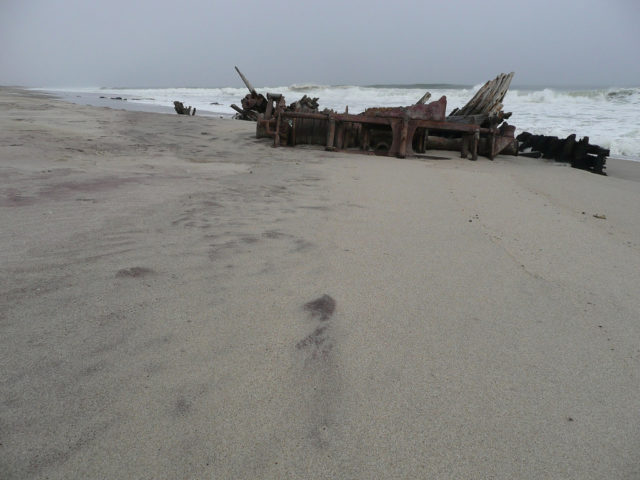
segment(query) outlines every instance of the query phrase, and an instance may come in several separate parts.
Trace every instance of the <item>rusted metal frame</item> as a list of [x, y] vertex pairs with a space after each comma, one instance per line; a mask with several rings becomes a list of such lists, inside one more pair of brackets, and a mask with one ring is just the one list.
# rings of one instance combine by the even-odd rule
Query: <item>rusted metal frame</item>
[[492, 160], [495, 158], [496, 154], [496, 132], [492, 130], [489, 134], [489, 159]]
[[321, 113], [299, 112], [286, 112], [286, 111], [279, 114], [285, 118], [292, 118], [317, 119], [325, 120], [329, 118], [329, 114]]
[[462, 138], [461, 145], [461, 158], [466, 158], [468, 157], [469, 143], [469, 137], [470, 136], [466, 135]]
[[[413, 125], [413, 132], [420, 127], [431, 130], [452, 131], [464, 133], [461, 143], [461, 158], [467, 158], [470, 149], [472, 160], [477, 160], [479, 137], [481, 129], [479, 125], [467, 124], [462, 124], [450, 122], [444, 122], [429, 120], [421, 120], [417, 119], [412, 121]], [[409, 143], [408, 147], [413, 153], [412, 145]], [[411, 137], [408, 142], [412, 141]]]
[[337, 150], [343, 150], [344, 148], [345, 126], [345, 122], [340, 121], [336, 123], [335, 142], [335, 146]]
[[473, 132], [468, 134], [464, 134], [461, 143], [461, 158], [468, 158], [469, 151], [471, 151], [471, 160], [477, 160], [478, 154], [478, 149], [480, 133], [479, 130]]
[[[411, 140], [407, 140], [413, 136], [409, 137], [410, 124], [412, 127], [411, 131], [413, 135], [413, 133], [417, 127], [415, 126], [415, 122], [412, 122], [406, 117], [401, 120], [400, 125], [399, 137], [398, 141], [396, 157], [401, 158], [405, 158], [408, 151], [410, 156], [414, 154]], [[393, 149], [393, 143], [390, 149], [390, 154]], [[394, 144], [396, 140], [396, 135], [394, 133]]]
[[343, 114], [335, 114], [334, 117], [337, 121], [349, 122], [358, 123], [365, 123], [385, 125], [389, 125], [390, 120], [397, 119], [402, 119], [403, 117], [399, 115], [389, 115], [379, 116], [365, 115]]
[[389, 126], [392, 131], [392, 143], [387, 154], [390, 156], [401, 154], [403, 143], [401, 139], [402, 133], [401, 119], [396, 116], [370, 116], [343, 114], [339, 114], [334, 117], [341, 123], [345, 122], [354, 123], [358, 123], [366, 127], [368, 125], [380, 125]]
[[273, 137], [274, 133], [270, 128], [271, 122], [270, 120], [260, 119], [256, 123], [263, 128], [265, 133], [265, 136]]
[[494, 127], [489, 128], [479, 128], [479, 134], [487, 136], [488, 148], [488, 157], [491, 161], [504, 150], [508, 146], [513, 142], [514, 138], [513, 136], [506, 135], [502, 135], [500, 129]]
[[408, 137], [411, 139], [411, 148], [413, 148], [413, 139], [416, 138], [417, 149], [412, 153], [417, 154], [417, 153], [422, 154], [426, 153], [429, 131], [427, 128], [422, 128], [422, 130], [417, 130], [422, 127], [415, 125], [415, 127], [412, 134], [410, 130]]
[[425, 153], [426, 147], [425, 139], [428, 135], [428, 129], [417, 130], [420, 128], [416, 126], [414, 130], [413, 134], [410, 135], [411, 139], [411, 147], [413, 148], [413, 140], [415, 137], [416, 141], [417, 147], [414, 153]]
[[449, 115], [446, 119], [447, 122], [454, 123], [469, 124], [480, 125], [490, 117], [486, 114], [476, 114], [474, 115]]
[[475, 131], [472, 136], [470, 140], [471, 140], [471, 148], [472, 156], [471, 160], [476, 161], [478, 157], [478, 147], [479, 143], [480, 133], [479, 131]]
[[335, 147], [334, 144], [336, 124], [334, 116], [330, 114], [328, 122], [327, 141], [325, 149], [328, 151], [335, 151]]
[[[371, 116], [344, 114], [332, 114], [301, 112], [280, 112], [277, 116], [274, 146], [280, 146], [279, 131], [282, 117], [294, 120], [303, 118], [307, 119], [328, 120], [328, 125], [326, 150], [341, 150], [344, 146], [344, 123], [358, 123], [364, 125], [389, 125], [392, 130], [392, 142], [388, 154], [397, 156], [401, 158], [415, 154], [412, 145], [413, 136], [417, 128], [425, 128], [425, 133], [429, 130], [435, 130], [461, 132], [465, 134], [462, 143], [462, 154], [466, 157], [471, 149], [472, 160], [476, 160], [480, 132], [495, 136], [495, 129], [480, 128], [479, 125], [454, 123], [430, 120], [414, 119], [397, 115]], [[368, 128], [363, 130], [364, 139], [362, 147], [366, 149], [368, 142]], [[495, 155], [494, 141], [491, 145], [491, 155]], [[424, 144], [426, 148], [426, 138], [428, 134], [425, 134]], [[293, 140], [295, 145], [295, 131]]]
[[282, 113], [278, 113], [276, 121], [275, 133], [274, 138], [274, 142], [273, 146], [275, 147], [279, 147], [280, 145], [280, 129]]
[[277, 114], [276, 129], [278, 140], [278, 145], [273, 146], [279, 146], [279, 130], [282, 119], [291, 119], [291, 135], [292, 145], [295, 146], [297, 142], [297, 119], [324, 120], [329, 120], [329, 114], [304, 112], [280, 112]]
[[370, 146], [370, 135], [371, 137], [370, 130], [364, 125], [363, 124], [362, 128], [361, 149], [365, 151], [369, 150]]
[[413, 119], [412, 121], [416, 123], [418, 127], [422, 127], [435, 130], [451, 131], [472, 133], [483, 130], [477, 125], [453, 123], [430, 120]]
[[497, 148], [497, 138], [499, 137], [498, 130], [494, 127], [489, 128], [481, 128], [480, 133], [487, 136], [488, 148], [488, 159], [493, 160], [498, 153]]
[[272, 116], [273, 112], [273, 105], [274, 101], [271, 97], [271, 94], [267, 94], [268, 103], [265, 111], [264, 118], [266, 120], [270, 120]]
[[[391, 127], [393, 132], [397, 118], [393, 117], [378, 117], [358, 115], [342, 114], [331, 114], [329, 117], [329, 125], [327, 143], [326, 149], [334, 151], [344, 149], [344, 123], [358, 123], [364, 126], [369, 124], [380, 125], [387, 125]], [[399, 149], [399, 145], [395, 141], [390, 149], [389, 154], [396, 153]], [[365, 127], [363, 131], [368, 138], [368, 131]], [[396, 136], [394, 133], [394, 140]]]
[[296, 145], [296, 136], [297, 118], [296, 120], [295, 118], [291, 120], [291, 145], [294, 146]]
[[349, 148], [351, 139], [353, 141], [353, 134], [354, 122], [344, 121], [339, 121], [336, 125], [335, 143], [336, 149], [340, 150], [344, 150]]
[[[423, 153], [426, 151], [427, 141], [429, 133], [429, 128], [436, 130], [450, 130], [448, 122], [443, 122], [431, 120], [413, 119], [408, 119], [407, 121], [408, 125], [406, 139], [405, 138], [406, 145], [405, 156], [411, 156], [417, 154], [413, 149], [413, 139], [418, 128], [422, 128], [425, 130], [420, 133], [418, 140], [418, 149], [419, 153]], [[460, 130], [456, 127], [452, 128], [457, 131]]]
[[495, 135], [492, 145], [492, 149], [490, 159], [492, 160], [505, 149], [509, 145], [514, 142], [514, 139], [515, 138], [501, 135], [497, 134], [499, 135]]

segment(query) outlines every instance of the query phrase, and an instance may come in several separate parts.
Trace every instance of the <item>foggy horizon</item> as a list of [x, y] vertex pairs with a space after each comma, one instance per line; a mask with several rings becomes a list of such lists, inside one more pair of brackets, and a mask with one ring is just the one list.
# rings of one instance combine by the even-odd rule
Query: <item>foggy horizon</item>
[[430, 5], [414, 1], [397, 1], [393, 7], [360, 1], [344, 4], [333, 0], [307, 6], [279, 0], [266, 5], [256, 2], [234, 3], [193, 0], [180, 3], [144, 0], [135, 3], [117, 0], [86, 3], [79, 0], [62, 0], [58, 2], [5, 0], [0, 6], [0, 84], [32, 87], [193, 88], [244, 87], [233, 67], [237, 65], [256, 87], [299, 85], [416, 85], [449, 84], [459, 86], [477, 86], [502, 73], [515, 72], [512, 88], [542, 87], [573, 88], [640, 87], [640, 63], [633, 61], [640, 45], [640, 4], [632, 0], [588, 1], [578, 5], [566, 0], [513, 3], [502, 0], [461, 0]]
[[[510, 73], [508, 72], [497, 72], [494, 76], [488, 77], [483, 81], [475, 83], [455, 83], [440, 81], [425, 83], [410, 82], [404, 83], [338, 84], [320, 84], [316, 82], [302, 82], [287, 84], [276, 84], [264, 85], [250, 80], [257, 90], [283, 87], [346, 87], [351, 86], [365, 88], [397, 88], [402, 89], [419, 88], [461, 88], [472, 89], [480, 86], [493, 79], [500, 73]], [[66, 90], [75, 88], [82, 89], [111, 89], [115, 90], [122, 89], [134, 90], [153, 89], [166, 89], [170, 88], [181, 89], [195, 89], [246, 88], [239, 77], [237, 81], [230, 85], [161, 85], [91, 85], [87, 84], [49, 85], [0, 84], [4, 86], [25, 87], [39, 89], [57, 89]], [[510, 90], [537, 90], [544, 88], [563, 90], [583, 90], [617, 88], [639, 88], [640, 82], [636, 84], [540, 84], [524, 84], [516, 82], [517, 72], [515, 72], [514, 80], [510, 86]]]

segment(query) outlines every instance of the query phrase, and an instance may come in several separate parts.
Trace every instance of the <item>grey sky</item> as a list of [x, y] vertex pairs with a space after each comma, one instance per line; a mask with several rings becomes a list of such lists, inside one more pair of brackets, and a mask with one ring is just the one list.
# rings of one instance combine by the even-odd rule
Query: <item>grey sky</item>
[[242, 86], [232, 66], [238, 65], [257, 86], [302, 83], [339, 84], [422, 83], [446, 82], [476, 85], [502, 72], [516, 71], [515, 85], [640, 86], [640, 0], [527, 1], [501, 0], [374, 1], [318, 0], [312, 2], [275, 0], [269, 2], [196, 0], [0, 0], [0, 83], [33, 86]]

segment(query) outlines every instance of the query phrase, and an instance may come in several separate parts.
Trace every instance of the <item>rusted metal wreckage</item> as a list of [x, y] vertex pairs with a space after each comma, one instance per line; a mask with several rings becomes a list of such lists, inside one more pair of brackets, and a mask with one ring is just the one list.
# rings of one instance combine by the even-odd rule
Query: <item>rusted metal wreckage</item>
[[434, 102], [426, 103], [430, 96], [428, 92], [414, 106], [370, 108], [359, 114], [340, 113], [330, 110], [318, 111], [318, 98], [312, 99], [306, 96], [287, 107], [283, 95], [268, 93], [266, 97], [258, 93], [241, 72], [235, 67], [250, 92], [242, 101], [242, 108], [231, 105], [239, 114], [237, 118], [257, 121], [257, 138], [272, 137], [274, 146], [306, 144], [323, 145], [328, 151], [352, 151], [400, 157], [422, 154], [431, 149], [459, 150], [462, 157], [476, 160], [479, 154], [492, 159], [500, 153], [517, 154], [518, 144], [514, 137], [515, 127], [504, 121], [512, 114], [503, 112], [502, 103], [514, 73], [502, 74], [485, 84], [463, 108], [456, 109], [446, 116], [447, 101], [445, 96]]

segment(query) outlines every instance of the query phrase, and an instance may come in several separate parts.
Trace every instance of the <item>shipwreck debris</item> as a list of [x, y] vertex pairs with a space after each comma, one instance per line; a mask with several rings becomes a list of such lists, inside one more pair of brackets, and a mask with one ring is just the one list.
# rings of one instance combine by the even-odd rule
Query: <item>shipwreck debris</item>
[[570, 163], [572, 167], [589, 171], [603, 175], [607, 174], [603, 171], [606, 167], [606, 159], [610, 154], [610, 150], [589, 143], [589, 137], [584, 137], [576, 142], [576, 134], [572, 134], [562, 140], [556, 136], [535, 135], [528, 132], [522, 132], [517, 137], [520, 155], [529, 157], [551, 159], [561, 162], [565, 162]]
[[241, 120], [258, 121], [258, 114], [265, 112], [267, 105], [267, 99], [261, 94], [259, 94], [249, 81], [236, 66], [235, 68], [250, 93], [245, 96], [241, 101], [242, 109], [233, 103], [231, 106], [238, 114], [235, 118]]
[[[483, 129], [478, 147], [479, 153], [492, 159], [499, 153], [517, 155], [517, 143], [514, 137], [515, 131], [515, 126], [507, 124], [506, 120], [510, 118], [513, 112], [503, 112], [503, 102], [514, 75], [514, 71], [508, 74], [502, 73], [492, 80], [486, 82], [462, 108], [456, 108], [447, 116], [446, 121], [458, 123], [479, 125]], [[455, 149], [456, 142], [443, 142], [445, 149]]]
[[[284, 96], [278, 93], [259, 94], [237, 67], [235, 68], [250, 93], [242, 99], [242, 108], [231, 105], [238, 113], [235, 118], [257, 121], [256, 136], [260, 138], [273, 138], [273, 146], [306, 144], [321, 145], [330, 151], [353, 151], [372, 154], [403, 157], [422, 154], [431, 149], [460, 151], [461, 157], [475, 160], [480, 154], [492, 159], [499, 154], [537, 156], [571, 162], [571, 166], [603, 174], [609, 150], [589, 144], [588, 136], [577, 142], [574, 134], [563, 140], [557, 138], [535, 135], [525, 132], [515, 137], [515, 127], [506, 121], [513, 113], [503, 111], [503, 102], [515, 73], [503, 73], [483, 85], [465, 105], [446, 114], [447, 100], [445, 96], [428, 104], [431, 95], [428, 91], [414, 105], [401, 107], [372, 107], [357, 115], [348, 113], [348, 106], [342, 114], [329, 109], [319, 110], [319, 99], [305, 96], [287, 106]], [[523, 152], [529, 148], [533, 152]]]
[[464, 123], [477, 123], [484, 127], [489, 127], [496, 126], [510, 117], [512, 113], [505, 113], [502, 111], [504, 98], [508, 90], [515, 72], [507, 74], [502, 73], [494, 79], [487, 82], [481, 87], [467, 104], [460, 108], [454, 109], [449, 115], [447, 121], [460, 121]]
[[196, 108], [194, 107], [188, 106], [190, 107], [185, 107], [183, 103], [179, 101], [174, 101], [174, 108], [177, 114], [194, 116], [196, 112]]
[[446, 116], [447, 101], [445, 96], [434, 102], [427, 103], [432, 94], [427, 91], [414, 105], [401, 107], [376, 107], [366, 109], [363, 113], [355, 115], [348, 113], [348, 107], [341, 113], [326, 109], [320, 112], [318, 99], [305, 96], [287, 106], [282, 94], [268, 93], [265, 101], [236, 66], [237, 71], [250, 92], [243, 100], [243, 108], [231, 105], [238, 113], [236, 118], [256, 120], [257, 124], [256, 134], [257, 138], [268, 137], [274, 138], [274, 146], [305, 144], [324, 145], [327, 150], [354, 151], [402, 157], [425, 153], [429, 149], [459, 150], [462, 157], [476, 159], [479, 153], [492, 159], [500, 153], [517, 154], [517, 143], [514, 137], [515, 127], [504, 122], [512, 114], [502, 112], [502, 103], [514, 73], [502, 74], [485, 84], [465, 107], [454, 110], [455, 115]]
[[287, 106], [284, 98], [281, 94], [273, 93], [267, 93], [266, 97], [258, 92], [242, 72], [236, 66], [235, 68], [249, 92], [241, 101], [242, 109], [233, 103], [231, 106], [237, 113], [235, 119], [255, 121], [259, 123], [258, 129], [263, 130], [259, 122], [265, 118], [274, 118], [276, 113], [282, 111], [305, 112], [317, 112], [319, 108], [319, 98], [312, 98], [305, 95], [300, 99]]
[[[259, 121], [258, 136], [274, 136], [274, 146], [287, 145], [295, 145], [300, 143], [321, 144], [329, 151], [356, 149], [363, 152], [394, 156], [402, 158], [424, 152], [428, 147], [428, 140], [430, 135], [444, 132], [458, 135], [460, 139], [457, 145], [463, 157], [477, 158], [478, 146], [481, 133], [498, 134], [498, 130], [482, 129], [479, 125], [450, 122], [445, 121], [446, 97], [442, 96], [438, 101], [405, 107], [370, 108], [357, 115], [329, 111], [313, 113], [276, 110], [275, 118], [266, 117]], [[311, 120], [311, 132], [299, 122]]]
[[430, 92], [426, 92], [416, 103], [417, 104], [424, 104], [430, 99], [431, 95], [431, 93]]

